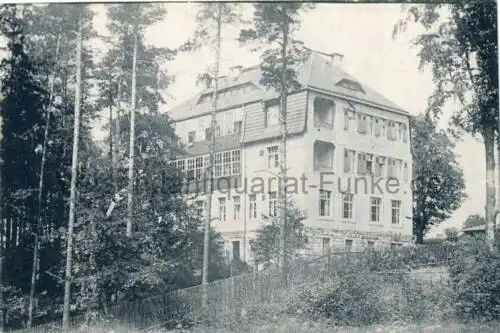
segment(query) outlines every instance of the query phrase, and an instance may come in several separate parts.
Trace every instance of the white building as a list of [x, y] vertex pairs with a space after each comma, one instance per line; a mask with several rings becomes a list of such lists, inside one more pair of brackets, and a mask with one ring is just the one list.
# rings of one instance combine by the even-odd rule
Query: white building
[[[360, 249], [367, 246], [396, 246], [412, 240], [412, 211], [411, 176], [412, 164], [409, 131], [409, 114], [390, 101], [345, 72], [327, 56], [313, 51], [299, 69], [298, 79], [303, 87], [288, 96], [287, 120], [288, 124], [287, 155], [288, 177], [295, 177], [299, 185], [297, 193], [291, 194], [295, 202], [307, 215], [305, 222], [309, 239], [308, 252], [319, 256], [330, 247]], [[276, 213], [278, 179], [278, 149], [280, 137], [278, 92], [267, 90], [259, 84], [261, 74], [259, 66], [244, 69], [236, 76], [221, 79], [217, 115], [217, 138], [214, 175], [219, 181], [218, 188], [213, 197], [212, 214], [217, 219], [213, 223], [226, 239], [226, 246], [233, 256], [252, 263], [249, 241], [268, 216]], [[204, 167], [209, 163], [211, 107], [211, 90], [206, 90], [170, 111], [176, 132], [186, 146], [187, 155], [174, 162], [191, 179], [203, 179]], [[193, 200], [202, 215], [206, 200], [202, 195]], [[258, 189], [256, 184], [264, 181], [266, 187]]]

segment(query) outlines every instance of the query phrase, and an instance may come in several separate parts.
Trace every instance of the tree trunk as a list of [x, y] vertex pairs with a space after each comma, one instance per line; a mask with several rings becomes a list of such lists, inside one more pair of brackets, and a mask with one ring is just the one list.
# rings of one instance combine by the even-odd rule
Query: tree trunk
[[485, 129], [483, 134], [485, 150], [486, 168], [486, 205], [485, 209], [486, 231], [486, 238], [489, 248], [493, 251], [495, 244], [495, 207], [496, 203], [495, 198], [495, 159], [494, 155], [495, 137], [494, 129]]
[[70, 297], [72, 277], [71, 271], [72, 263], [73, 239], [73, 232], [75, 215], [76, 185], [78, 166], [78, 155], [79, 141], [80, 119], [81, 88], [82, 52], [82, 31], [83, 19], [82, 15], [83, 7], [81, 7], [80, 10], [79, 25], [76, 55], [76, 84], [75, 95], [73, 143], [70, 194], [69, 218], [67, 236], [66, 264], [65, 271], [64, 305], [63, 310], [63, 329], [69, 332], [70, 301]]
[[497, 130], [497, 177], [498, 183], [496, 184], [497, 190], [497, 201], [495, 215], [496, 216], [495, 223], [495, 231], [497, 226], [500, 226], [500, 123], [499, 126]]
[[129, 154], [128, 184], [128, 215], [127, 220], [126, 235], [131, 238], [132, 232], [133, 200], [134, 178], [134, 169], [135, 147], [135, 124], [136, 102], [136, 72], [137, 64], [138, 42], [138, 31], [136, 25], [134, 32], [134, 47], [133, 54], [132, 77], [131, 105], [130, 114], [130, 131]]
[[[221, 36], [222, 4], [218, 3], [217, 26], [216, 51], [216, 60], [213, 81], [214, 79], [213, 103], [212, 108], [213, 106], [211, 121], [211, 135], [212, 143], [210, 149], [210, 155], [209, 159], [210, 161], [208, 169], [208, 181], [209, 179], [207, 198], [207, 214], [204, 226], [204, 240], [203, 259], [202, 280], [202, 284], [207, 285], [208, 281], [209, 257], [210, 229], [212, 214], [212, 199], [214, 190], [213, 186], [214, 180], [213, 171], [214, 167], [214, 156], [216, 144], [216, 129], [217, 125], [216, 120], [216, 113], [218, 105], [218, 92], [219, 72], [220, 60]], [[206, 292], [205, 288], [203, 293], [204, 297], [204, 302], [206, 302]]]
[[413, 229], [413, 233], [415, 236], [415, 243], [420, 245], [423, 244], [423, 240], [425, 228], [426, 223], [425, 223], [423, 215], [424, 214], [418, 213], [421, 216], [416, 216], [413, 221], [414, 224]]
[[281, 212], [280, 213], [281, 226], [280, 229], [280, 260], [279, 260], [282, 271], [283, 282], [286, 287], [287, 285], [287, 257], [286, 253], [287, 227], [287, 203], [286, 186], [287, 174], [286, 151], [287, 129], [287, 48], [289, 31], [285, 8], [282, 8], [284, 16], [283, 23], [283, 41], [281, 47], [281, 56], [282, 60], [281, 77], [280, 100], [280, 122], [281, 140], [280, 173], [279, 182], [280, 186], [279, 191]]
[[115, 176], [115, 165], [116, 157], [114, 153], [114, 142], [113, 119], [114, 121], [113, 112], [113, 100], [112, 93], [110, 90], [109, 103], [109, 151], [109, 155], [112, 171], [112, 176], [113, 182], [114, 184]]
[[[121, 55], [122, 56], [122, 60], [120, 64], [118, 79], [118, 83], [116, 101], [116, 112], [115, 129], [114, 127], [115, 133], [115, 138], [114, 149], [115, 161], [114, 168], [117, 168], [119, 163], [120, 158], [121, 136], [120, 138], [121, 132], [121, 117], [122, 113], [121, 106], [122, 84], [123, 74], [123, 68], [125, 60], [125, 46], [126, 46], [125, 42], [127, 34], [126, 32], [125, 35], [122, 47], [123, 51]], [[116, 190], [118, 190], [118, 183], [115, 183]]]
[[58, 35], [57, 39], [55, 55], [55, 67], [53, 71], [52, 79], [50, 85], [48, 106], [46, 112], [46, 126], [45, 124], [42, 152], [39, 181], [38, 194], [37, 226], [36, 227], [34, 244], [31, 281], [29, 301], [28, 318], [27, 326], [30, 328], [32, 324], [34, 307], [34, 301], [37, 277], [39, 266], [40, 236], [41, 238], [43, 232], [42, 227], [42, 203], [43, 199], [44, 177], [47, 149], [48, 135], [50, 124], [50, 118], [54, 92], [54, 84], [56, 73], [55, 74], [59, 55], [60, 39], [60, 35]]
[[[4, 245], [6, 245], [8, 237], [6, 237], [6, 241], [4, 243], [3, 239], [4, 231], [3, 233], [4, 217], [4, 203], [3, 180], [3, 120], [0, 115], [0, 219], [2, 227], [0, 231], [0, 332], [4, 332], [4, 320], [5, 306], [3, 290], [4, 289], [3, 278], [4, 256]], [[6, 235], [9, 228], [9, 226], [6, 220]]]

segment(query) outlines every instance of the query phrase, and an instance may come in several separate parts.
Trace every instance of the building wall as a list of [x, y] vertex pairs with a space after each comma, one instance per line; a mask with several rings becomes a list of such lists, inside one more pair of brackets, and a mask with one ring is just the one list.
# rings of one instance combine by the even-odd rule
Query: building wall
[[[353, 239], [356, 230], [361, 233], [353, 243], [354, 248], [361, 246], [363, 237], [368, 240], [370, 234], [378, 234], [374, 243], [389, 243], [398, 233], [411, 240], [412, 230], [412, 197], [410, 184], [411, 176], [411, 153], [408, 129], [406, 143], [401, 140], [391, 141], [385, 136], [376, 137], [372, 135], [358, 133], [351, 122], [349, 130], [344, 130], [344, 110], [350, 107], [347, 101], [311, 92], [308, 99], [307, 132], [304, 137], [306, 169], [307, 174], [311, 176], [310, 183], [316, 185], [307, 196], [308, 216], [307, 225], [317, 230], [323, 230], [324, 235], [332, 238], [332, 246], [342, 246], [346, 243], [343, 238]], [[404, 180], [401, 176], [398, 181], [394, 179], [388, 182], [386, 175], [379, 183], [382, 191], [373, 185], [379, 177], [362, 176], [357, 174], [356, 158], [352, 167], [354, 172], [344, 172], [344, 148], [351, 150], [399, 159], [407, 163], [408, 178]], [[335, 146], [333, 169], [314, 170], [314, 141], [332, 142]], [[315, 126], [314, 119], [314, 100], [317, 96], [331, 100], [335, 103], [332, 127]], [[355, 107], [358, 113], [392, 120], [405, 124], [409, 129], [408, 116], [357, 104]], [[332, 191], [332, 207], [333, 213], [331, 217], [319, 217], [319, 188]], [[342, 215], [342, 192], [350, 188], [354, 196], [352, 219], [344, 219]], [[379, 222], [370, 222], [370, 200], [372, 196], [379, 197], [381, 201], [381, 214]], [[391, 200], [401, 200], [400, 224], [393, 224], [391, 220]], [[321, 235], [316, 235], [312, 243], [321, 241]], [[355, 183], [359, 185], [356, 192]]]
[[[297, 206], [307, 214], [305, 224], [308, 229], [309, 244], [304, 253], [319, 254], [324, 250], [323, 238], [328, 238], [330, 247], [343, 248], [348, 240], [352, 240], [352, 249], [361, 249], [373, 241], [375, 247], [401, 243], [412, 236], [412, 201], [410, 184], [411, 174], [411, 158], [408, 115], [356, 104], [355, 116], [359, 113], [406, 124], [406, 143], [401, 140], [391, 141], [385, 136], [377, 137], [367, 134], [360, 134], [355, 127], [356, 121], [350, 120], [349, 130], [344, 130], [344, 110], [351, 107], [345, 100], [312, 92], [303, 91], [288, 97], [288, 119], [289, 137], [287, 141], [287, 155], [288, 177], [294, 179], [297, 184], [297, 192], [291, 195]], [[242, 183], [238, 186], [215, 192], [212, 201], [212, 216], [220, 217], [219, 198], [225, 198], [226, 218], [216, 220], [212, 223], [224, 236], [226, 249], [231, 255], [234, 240], [240, 243], [239, 254], [244, 261], [252, 262], [249, 240], [254, 237], [256, 230], [267, 222], [264, 216], [269, 215], [269, 192], [277, 191], [279, 168], [269, 167], [268, 147], [279, 146], [280, 125], [265, 127], [265, 102], [255, 102], [220, 114], [218, 122], [229, 128], [236, 119], [243, 120], [241, 156]], [[406, 180], [401, 179], [398, 193], [387, 193], [384, 187], [386, 182], [379, 182], [383, 187], [384, 193], [375, 193], [382, 201], [380, 222], [370, 222], [370, 198], [373, 194], [370, 177], [366, 191], [362, 185], [354, 195], [353, 218], [348, 220], [342, 217], [342, 192], [350, 181], [353, 191], [355, 179], [361, 177], [355, 173], [344, 173], [344, 148], [398, 159], [407, 163], [408, 176]], [[317, 96], [334, 101], [333, 126], [315, 126], [314, 101]], [[315, 141], [328, 142], [334, 145], [333, 163], [331, 168], [315, 169], [315, 158], [314, 145]], [[209, 115], [177, 122], [176, 132], [187, 141], [187, 134], [191, 128], [197, 128], [197, 140], [204, 140], [203, 125], [209, 126]], [[319, 188], [332, 191], [331, 217], [319, 217]], [[396, 225], [391, 223], [391, 200], [402, 201], [400, 223]], [[250, 217], [249, 194], [256, 191], [257, 217]], [[240, 197], [239, 218], [234, 219], [235, 195]], [[358, 184], [363, 185], [364, 180], [358, 180]]]

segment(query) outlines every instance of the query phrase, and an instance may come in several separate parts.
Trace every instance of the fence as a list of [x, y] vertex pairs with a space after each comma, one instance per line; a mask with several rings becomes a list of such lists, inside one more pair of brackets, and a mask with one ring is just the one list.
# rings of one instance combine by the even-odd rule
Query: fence
[[[208, 319], [215, 320], [230, 315], [239, 315], [241, 310], [251, 304], [263, 304], [283, 301], [292, 289], [308, 283], [325, 279], [332, 270], [342, 270], [361, 261], [363, 265], [370, 266], [375, 270], [387, 272], [404, 269], [411, 270], [420, 266], [431, 266], [448, 261], [453, 251], [453, 246], [433, 246], [400, 248], [387, 251], [349, 252], [333, 252], [328, 255], [311, 260], [297, 259], [289, 264], [286, 285], [282, 275], [278, 269], [274, 267], [258, 272], [249, 273], [213, 282], [204, 287], [200, 285], [189, 288], [177, 290], [166, 294], [134, 302], [124, 303], [110, 308], [99, 322], [100, 326], [112, 325], [118, 323], [127, 330], [144, 330], [157, 326], [171, 326], [181, 323], [200, 323]], [[93, 332], [88, 325], [92, 318], [84, 315], [71, 317], [70, 324], [74, 331]], [[61, 321], [16, 331], [20, 333], [52, 333], [60, 330]], [[107, 317], [109, 321], [101, 320]]]

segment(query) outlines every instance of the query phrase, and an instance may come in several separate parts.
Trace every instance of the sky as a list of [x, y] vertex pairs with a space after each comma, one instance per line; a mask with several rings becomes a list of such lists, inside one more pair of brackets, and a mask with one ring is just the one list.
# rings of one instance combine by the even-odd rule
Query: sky
[[[429, 71], [418, 71], [418, 49], [411, 47], [411, 42], [422, 30], [417, 26], [410, 26], [408, 30], [394, 39], [392, 35], [394, 24], [405, 15], [400, 4], [324, 4], [317, 4], [316, 8], [302, 15], [301, 27], [296, 34], [296, 39], [302, 40], [307, 47], [329, 53], [338, 52], [345, 56], [340, 66], [364, 84], [368, 85], [412, 114], [417, 115], [425, 110], [428, 98], [433, 90], [432, 76]], [[476, 139], [465, 135], [457, 144], [455, 152], [464, 173], [468, 198], [451, 218], [431, 230], [430, 235], [441, 234], [444, 228], [453, 227], [460, 228], [464, 220], [471, 214], [476, 213], [484, 215], [485, 191], [485, 166], [483, 145]], [[175, 81], [165, 93], [168, 105], [168, 109], [193, 96], [198, 90], [195, 84], [197, 74], [201, 71], [206, 71], [213, 57], [213, 51], [207, 48], [193, 53], [183, 55], [165, 65], [166, 69], [175, 76]], [[148, 30], [146, 36], [148, 43], [173, 48], [179, 46], [191, 36], [196, 26], [195, 17], [198, 5], [190, 3], [169, 3], [164, 5], [168, 11], [166, 19]], [[260, 54], [251, 52], [234, 40], [236, 28], [224, 30], [221, 48], [221, 75], [228, 74], [231, 67], [241, 65], [245, 67], [258, 64]], [[105, 32], [105, 5], [92, 5], [97, 14], [94, 21], [94, 27], [99, 32]], [[446, 129], [448, 120], [454, 109], [454, 105], [447, 105], [439, 125]], [[243, 4], [243, 14], [250, 14], [252, 10], [250, 4]]]

